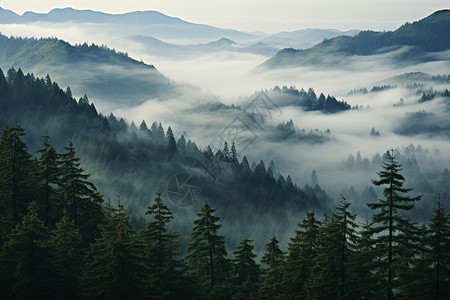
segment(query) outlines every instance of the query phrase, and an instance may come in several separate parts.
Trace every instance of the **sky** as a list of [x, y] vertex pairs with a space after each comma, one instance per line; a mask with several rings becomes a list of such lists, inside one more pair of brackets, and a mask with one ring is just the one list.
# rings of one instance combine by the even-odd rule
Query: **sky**
[[357, 29], [386, 30], [392, 30], [407, 22], [411, 22], [423, 18], [439, 9], [449, 8], [448, 0], [363, 0], [279, 0], [275, 1], [259, 0], [159, 0], [130, 0], [126, 1], [86, 0], [0, 0], [0, 6], [20, 14], [26, 11], [31, 11], [45, 13], [54, 8], [71, 7], [77, 9], [89, 9], [111, 13], [122, 13], [140, 10], [156, 10], [168, 15], [178, 17], [187, 21], [206, 24], [218, 27], [235, 29], [249, 32], [258, 31], [269, 33], [274, 33], [282, 31], [291, 31], [306, 28], [331, 28], [343, 30]]

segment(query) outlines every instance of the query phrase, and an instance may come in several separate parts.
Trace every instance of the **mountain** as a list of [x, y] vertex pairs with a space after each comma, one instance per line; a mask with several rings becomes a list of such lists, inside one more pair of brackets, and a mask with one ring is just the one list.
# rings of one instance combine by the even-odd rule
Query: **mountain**
[[[69, 90], [64, 91], [50, 78], [42, 79], [23, 73], [21, 69], [9, 69], [5, 75], [0, 70], [0, 126], [19, 124], [27, 130], [25, 140], [31, 151], [41, 148], [43, 135], [47, 133], [56, 149], [60, 152], [70, 139], [77, 149], [77, 156], [82, 158], [83, 166], [106, 199], [115, 199], [119, 192], [131, 215], [142, 216], [155, 192], [161, 192], [178, 218], [181, 228], [185, 228], [187, 234], [196, 212], [206, 200], [218, 210], [224, 221], [224, 231], [236, 233], [230, 243], [234, 246], [240, 236], [245, 236], [252, 232], [254, 237], [261, 236], [260, 248], [278, 229], [285, 235], [289, 234], [288, 228], [298, 222], [297, 217], [307, 209], [326, 210], [331, 206], [331, 200], [319, 186], [299, 188], [289, 178], [274, 173], [272, 169], [262, 161], [252, 170], [246, 158], [238, 159], [231, 145], [213, 153], [209, 146], [203, 151], [198, 148], [194, 141], [186, 140], [184, 136], [175, 136], [169, 126], [165, 130], [160, 122], [155, 122], [147, 127], [145, 120], [137, 127], [111, 114], [107, 117], [99, 113], [86, 96], [75, 101]], [[185, 181], [186, 186], [176, 184]], [[274, 224], [267, 220], [277, 220]]]
[[394, 61], [401, 62], [439, 60], [438, 56], [429, 54], [447, 50], [450, 49], [450, 10], [441, 10], [419, 21], [412, 23], [406, 23], [396, 30], [392, 32], [384, 32], [362, 31], [357, 35], [353, 37], [349, 36], [340, 36], [325, 40], [313, 47], [306, 50], [300, 50], [289, 48], [284, 49], [278, 52], [275, 56], [264, 62], [261, 66], [267, 68], [280, 68], [321, 64], [325, 61], [330, 65], [339, 63], [340, 59], [354, 55], [364, 56], [385, 53], [395, 51], [407, 46], [408, 48], [403, 51], [398, 51]]
[[304, 49], [309, 48], [320, 42], [324, 39], [328, 39], [339, 36], [343, 35], [348, 36], [353, 36], [359, 33], [359, 30], [341, 31], [333, 29], [328, 29], [309, 28], [288, 32], [282, 32], [271, 35], [261, 40], [263, 42], [270, 45], [274, 45], [285, 48], [287, 47], [291, 47], [299, 49], [301, 48]]
[[275, 54], [279, 49], [260, 42], [253, 44], [239, 44], [227, 38], [223, 37], [217, 40], [206, 43], [194, 44], [174, 44], [165, 42], [153, 37], [145, 36], [136, 36], [129, 39], [133, 42], [142, 46], [145, 51], [153, 56], [159, 56], [174, 59], [179, 59], [192, 58], [201, 55], [209, 55], [217, 52], [221, 52], [225, 51], [241, 53], [252, 53], [269, 57]]
[[52, 38], [40, 39], [7, 37], [0, 34], [0, 67], [6, 69], [13, 66], [20, 67], [25, 71], [43, 77], [49, 74], [64, 86], [70, 85], [74, 94], [79, 95], [86, 93], [91, 97], [102, 101], [111, 106], [121, 107], [138, 105], [151, 98], [165, 98], [180, 95], [183, 91], [200, 92], [195, 88], [173, 83], [163, 75], [153, 66], [132, 59], [125, 53], [118, 52], [105, 46], [89, 45], [85, 44], [73, 46], [62, 40]]
[[28, 11], [20, 16], [10, 11], [0, 10], [0, 23], [4, 24], [19, 23], [24, 24], [37, 22], [60, 23], [77, 23], [104, 24], [115, 30], [116, 36], [128, 36], [130, 32], [143, 35], [166, 39], [189, 39], [201, 41], [205, 41], [224, 37], [235, 40], [244, 41], [254, 40], [258, 39], [260, 35], [242, 32], [235, 30], [219, 28], [207, 25], [188, 22], [175, 17], [171, 17], [156, 11], [139, 11], [121, 14], [111, 14], [90, 10], [77, 10], [72, 8], [52, 9], [49, 13], [37, 13]]

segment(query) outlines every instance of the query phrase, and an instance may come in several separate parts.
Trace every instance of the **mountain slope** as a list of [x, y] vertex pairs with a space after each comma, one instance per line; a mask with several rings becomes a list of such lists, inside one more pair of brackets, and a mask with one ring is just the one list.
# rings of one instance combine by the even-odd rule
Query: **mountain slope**
[[[27, 131], [26, 141], [32, 151], [42, 147], [42, 134], [47, 133], [51, 138], [51, 142], [59, 152], [68, 141], [72, 140], [77, 150], [77, 155], [82, 158], [83, 166], [106, 199], [115, 199], [118, 193], [128, 207], [129, 214], [142, 216], [155, 192], [159, 191], [169, 200], [172, 211], [178, 215], [179, 228], [186, 228], [186, 234], [196, 213], [206, 199], [214, 206], [223, 218], [225, 231], [235, 232], [235, 240], [230, 241], [233, 246], [240, 237], [252, 233], [255, 239], [260, 236], [261, 245], [278, 230], [287, 236], [290, 227], [298, 222], [298, 216], [307, 209], [325, 210], [331, 206], [331, 200], [319, 186], [300, 188], [294, 185], [289, 177], [285, 178], [277, 175], [261, 161], [255, 169], [251, 170], [246, 158], [241, 160], [233, 156], [229, 150], [212, 153], [210, 146], [204, 151], [199, 150], [194, 142], [180, 137], [176, 143], [171, 129], [164, 130], [162, 123], [155, 122], [149, 127], [143, 122], [139, 128], [111, 115], [106, 117], [98, 113], [94, 105], [85, 97], [77, 101], [68, 93], [61, 90], [57, 84], [49, 79], [36, 78], [19, 70], [10, 69], [5, 77], [0, 70], [0, 129], [7, 124], [21, 124]], [[176, 180], [184, 180], [191, 177], [190, 187], [175, 185]]]
[[[21, 16], [9, 11], [0, 11], [0, 24], [22, 23], [22, 24], [38, 22], [59, 23], [79, 23], [102, 24], [108, 25], [115, 29], [117, 35], [129, 35], [131, 27], [133, 33], [169, 39], [187, 39], [206, 40], [217, 39], [224, 37], [235, 40], [254, 40], [259, 38], [259, 35], [228, 29], [224, 29], [202, 24], [198, 24], [185, 21], [175, 17], [171, 17], [157, 11], [139, 11], [121, 14], [111, 14], [90, 10], [77, 10], [69, 7], [61, 9], [54, 9], [47, 13], [26, 12]], [[8, 13], [9, 18], [2, 17]]]
[[361, 55], [371, 55], [390, 52], [390, 51], [397, 50], [405, 46], [410, 46], [409, 50], [399, 54], [396, 61], [412, 60], [417, 61], [428, 60], [432, 60], [432, 57], [426, 56], [426, 52], [433, 52], [444, 51], [450, 49], [450, 10], [441, 10], [417, 22], [405, 24], [393, 32], [383, 32], [363, 31], [354, 37], [346, 36], [341, 36], [326, 40], [315, 46], [306, 50], [284, 49], [280, 51], [274, 56], [260, 66], [268, 68], [277, 68], [307, 65], [319, 64], [323, 62], [325, 57], [338, 56]]
[[104, 46], [89, 45], [85, 44], [73, 46], [68, 43], [58, 39], [10, 38], [0, 35], [0, 67], [5, 69], [13, 66], [20, 67], [26, 72], [32, 72], [37, 76], [44, 76], [49, 74], [64, 86], [70, 85], [74, 94], [79, 95], [86, 93], [91, 97], [113, 106], [131, 106], [140, 104], [151, 98], [165, 98], [182, 94], [184, 88], [198, 91], [197, 89], [173, 83], [159, 72], [151, 65], [136, 61], [124, 53], [117, 52]]

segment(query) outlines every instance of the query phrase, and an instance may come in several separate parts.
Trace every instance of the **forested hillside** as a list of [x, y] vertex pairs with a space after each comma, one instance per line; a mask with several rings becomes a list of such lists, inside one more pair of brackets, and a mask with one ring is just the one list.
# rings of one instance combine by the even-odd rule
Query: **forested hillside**
[[227, 236], [223, 234], [220, 214], [208, 202], [204, 202], [191, 226], [189, 242], [185, 250], [180, 247], [182, 236], [169, 226], [179, 215], [172, 213], [159, 192], [153, 201], [147, 200], [146, 221], [139, 231], [135, 229], [119, 195], [112, 201], [105, 202], [80, 164], [73, 145], [70, 141], [63, 154], [58, 154], [45, 135], [42, 147], [34, 159], [23, 141], [24, 129], [18, 125], [4, 127], [0, 140], [0, 162], [3, 167], [0, 172], [0, 246], [0, 292], [3, 299], [46, 299], [55, 298], [78, 299], [329, 299], [391, 299], [398, 298], [431, 299], [445, 299], [450, 291], [449, 273], [450, 257], [450, 216], [442, 206], [438, 193], [432, 218], [427, 225], [418, 226], [413, 220], [404, 217], [404, 212], [411, 210], [421, 197], [407, 195], [412, 189], [403, 186], [405, 181], [393, 150], [389, 151], [379, 173], [379, 177], [373, 184], [384, 188], [383, 198], [368, 204], [374, 215], [362, 225], [357, 219], [357, 215], [350, 212], [350, 205], [345, 196], [332, 214], [321, 217], [313, 210], [299, 215], [297, 229], [287, 245], [280, 245], [276, 235], [266, 240], [265, 254], [258, 260], [254, 250], [253, 232], [235, 244], [235, 252], [226, 247]]
[[315, 46], [305, 50], [287, 48], [280, 51], [274, 56], [261, 65], [266, 68], [276, 68], [291, 67], [305, 65], [327, 64], [332, 65], [339, 62], [339, 58], [343, 56], [360, 55], [371, 55], [385, 53], [399, 49], [405, 46], [412, 47], [409, 50], [398, 53], [396, 57], [392, 59], [393, 62], [410, 64], [416, 62], [426, 61], [434, 59], [432, 55], [426, 55], [427, 52], [435, 52], [444, 51], [450, 49], [450, 40], [447, 38], [450, 33], [450, 10], [440, 10], [421, 20], [411, 23], [406, 23], [396, 30], [384, 32], [362, 31], [353, 37], [349, 36], [340, 36], [330, 39], [326, 39]]
[[[290, 229], [292, 220], [289, 216], [309, 209], [326, 210], [332, 205], [332, 201], [319, 186], [296, 187], [289, 176], [275, 173], [275, 164], [259, 161], [253, 169], [246, 157], [238, 159], [236, 146], [224, 144], [222, 149], [213, 149], [209, 146], [201, 151], [193, 141], [185, 139], [183, 135], [176, 138], [170, 126], [164, 129], [162, 123], [154, 122], [150, 127], [143, 121], [138, 127], [112, 115], [105, 117], [97, 112], [94, 105], [85, 96], [77, 101], [72, 97], [70, 88], [64, 91], [48, 77], [44, 79], [36, 78], [31, 74], [24, 75], [21, 70], [10, 69], [5, 76], [0, 72], [0, 122], [2, 126], [19, 124], [26, 129], [27, 134], [24, 138], [33, 151], [40, 149], [43, 142], [42, 136], [46, 135], [59, 153], [71, 139], [86, 168], [92, 175], [92, 179], [106, 199], [113, 199], [119, 193], [132, 218], [135, 225], [142, 226], [142, 214], [154, 192], [164, 193], [171, 201], [171, 208], [179, 214], [179, 224], [183, 224], [194, 216], [191, 206], [198, 207], [207, 199], [220, 212], [227, 223], [225, 230], [247, 235], [254, 231], [265, 237], [285, 226]], [[185, 181], [186, 185], [177, 185]]]

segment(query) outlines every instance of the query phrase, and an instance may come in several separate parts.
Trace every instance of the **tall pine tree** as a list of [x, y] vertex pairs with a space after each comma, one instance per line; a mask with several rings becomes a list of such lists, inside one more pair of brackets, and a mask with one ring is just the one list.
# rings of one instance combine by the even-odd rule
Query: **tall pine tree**
[[389, 300], [394, 298], [396, 293], [395, 290], [399, 290], [399, 277], [403, 275], [412, 257], [411, 249], [417, 241], [417, 230], [410, 220], [405, 218], [402, 213], [410, 210], [414, 207], [414, 203], [420, 199], [420, 196], [412, 197], [405, 195], [413, 189], [403, 187], [405, 179], [400, 172], [402, 169], [400, 164], [396, 161], [393, 149], [386, 153], [387, 161], [384, 163], [382, 171], [378, 172], [380, 180], [373, 180], [373, 184], [377, 186], [386, 186], [383, 191], [384, 199], [380, 199], [378, 203], [368, 203], [369, 208], [379, 211], [372, 217], [374, 224], [371, 232], [376, 236], [373, 240], [377, 257], [378, 264], [376, 274], [383, 288], [380, 292]]

